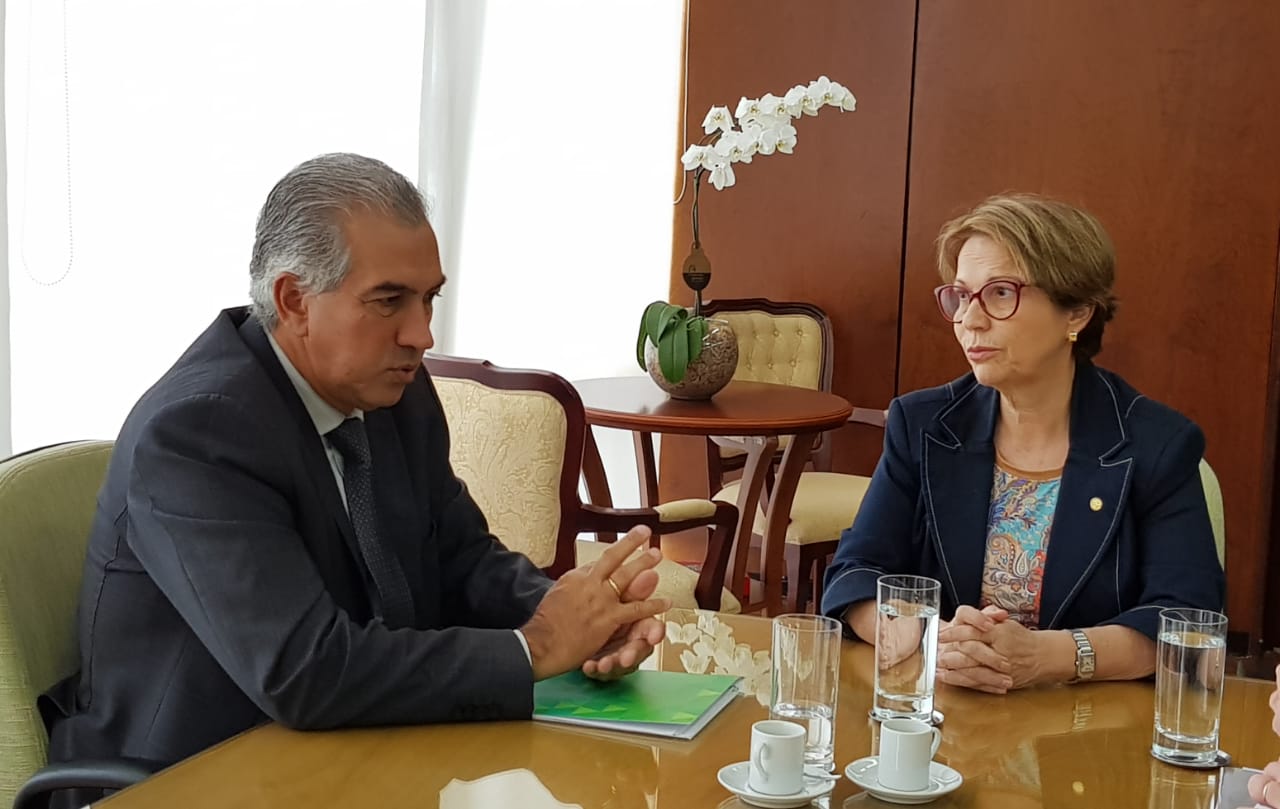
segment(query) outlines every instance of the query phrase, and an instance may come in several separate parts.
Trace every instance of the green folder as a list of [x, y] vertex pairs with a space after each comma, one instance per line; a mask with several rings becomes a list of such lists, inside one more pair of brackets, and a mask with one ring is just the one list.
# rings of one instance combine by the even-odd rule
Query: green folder
[[691, 740], [737, 695], [740, 677], [727, 675], [702, 675], [679, 672], [639, 670], [617, 681], [605, 683], [593, 680], [576, 671], [536, 683], [534, 687], [534, 719], [538, 720]]

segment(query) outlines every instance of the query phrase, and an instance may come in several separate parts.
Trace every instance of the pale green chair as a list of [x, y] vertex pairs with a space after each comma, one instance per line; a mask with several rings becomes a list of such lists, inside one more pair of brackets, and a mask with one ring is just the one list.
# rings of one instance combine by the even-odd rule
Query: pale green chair
[[111, 441], [81, 441], [35, 450], [0, 462], [0, 807], [42, 805], [46, 790], [76, 786], [120, 789], [146, 775], [133, 761], [84, 762], [47, 768], [19, 794], [24, 784], [46, 764], [48, 737], [36, 704], [38, 695], [78, 669], [76, 611], [91, 520], [112, 447]]
[[1226, 566], [1225, 517], [1221, 489], [1218, 479], [1208, 462], [1202, 459], [1199, 466], [1201, 480], [1204, 491], [1217, 553], [1220, 564], [1225, 572]]

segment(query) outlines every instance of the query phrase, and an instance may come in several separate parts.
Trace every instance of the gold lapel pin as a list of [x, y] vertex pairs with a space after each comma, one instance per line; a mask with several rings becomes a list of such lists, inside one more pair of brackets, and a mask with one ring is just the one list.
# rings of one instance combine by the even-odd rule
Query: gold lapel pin
[[1090, 499], [1089, 506], [1092, 511], [1097, 512], [1103, 508], [1103, 502], [1101, 498], [1095, 496]]

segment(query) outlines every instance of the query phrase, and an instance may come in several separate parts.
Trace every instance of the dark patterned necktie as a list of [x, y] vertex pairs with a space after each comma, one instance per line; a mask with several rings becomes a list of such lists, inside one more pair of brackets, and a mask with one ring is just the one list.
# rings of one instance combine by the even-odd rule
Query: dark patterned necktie
[[328, 433], [327, 437], [344, 458], [343, 480], [349, 516], [364, 560], [378, 593], [382, 616], [386, 625], [393, 627], [411, 627], [414, 622], [413, 600], [403, 571], [393, 551], [381, 538], [374, 501], [370, 450], [364, 423], [359, 418], [348, 418], [338, 427]]

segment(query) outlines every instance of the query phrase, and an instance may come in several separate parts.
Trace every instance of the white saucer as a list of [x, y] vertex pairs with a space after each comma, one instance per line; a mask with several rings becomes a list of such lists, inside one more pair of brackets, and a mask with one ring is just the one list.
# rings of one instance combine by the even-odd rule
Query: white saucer
[[800, 792], [787, 795], [769, 795], [753, 791], [748, 784], [749, 762], [744, 761], [726, 766], [720, 769], [717, 776], [720, 784], [735, 794], [739, 799], [748, 804], [766, 809], [783, 809], [803, 806], [815, 799], [829, 793], [834, 788], [834, 780], [806, 776], [804, 780], [804, 789]]
[[963, 782], [963, 778], [959, 772], [936, 761], [930, 762], [930, 783], [926, 789], [917, 791], [899, 790], [882, 785], [877, 778], [878, 756], [868, 756], [853, 762], [845, 768], [845, 774], [852, 782], [877, 798], [887, 802], [899, 804], [921, 804], [930, 802], [957, 789]]

